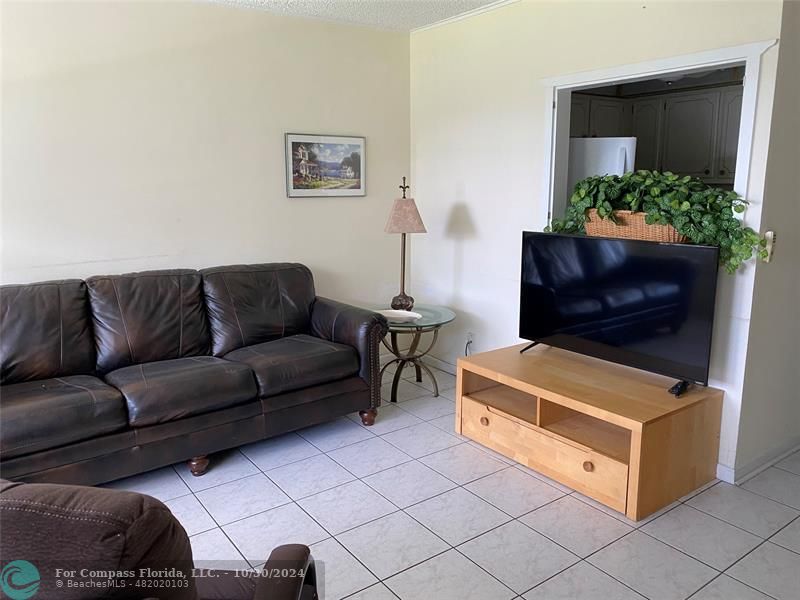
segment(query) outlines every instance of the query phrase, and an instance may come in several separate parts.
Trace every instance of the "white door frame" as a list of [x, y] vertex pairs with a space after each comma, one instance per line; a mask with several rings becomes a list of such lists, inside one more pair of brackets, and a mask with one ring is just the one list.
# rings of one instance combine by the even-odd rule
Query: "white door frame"
[[758, 92], [759, 72], [762, 55], [778, 41], [770, 40], [663, 59], [544, 79], [542, 83], [547, 87], [545, 111], [545, 162], [544, 192], [548, 202], [548, 224], [553, 216], [561, 218], [559, 203], [566, 202], [569, 140], [570, 100], [572, 91], [579, 88], [600, 87], [614, 83], [638, 81], [668, 74], [688, 73], [710, 69], [744, 65], [745, 69], [742, 105], [734, 185], [734, 189], [742, 195], [747, 193]]

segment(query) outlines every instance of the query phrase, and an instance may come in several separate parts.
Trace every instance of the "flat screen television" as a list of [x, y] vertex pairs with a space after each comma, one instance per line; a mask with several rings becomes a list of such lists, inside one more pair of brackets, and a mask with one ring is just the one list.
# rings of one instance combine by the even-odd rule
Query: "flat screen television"
[[523, 232], [519, 336], [522, 338], [687, 381], [707, 385], [718, 266], [718, 251], [716, 247], [545, 233]]

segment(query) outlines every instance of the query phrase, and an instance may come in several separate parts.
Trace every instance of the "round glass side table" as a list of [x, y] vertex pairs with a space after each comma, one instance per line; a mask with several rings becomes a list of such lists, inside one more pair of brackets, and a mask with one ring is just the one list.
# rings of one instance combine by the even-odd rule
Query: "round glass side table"
[[[439, 328], [455, 319], [455, 313], [447, 307], [421, 304], [417, 304], [411, 310], [422, 315], [418, 320], [403, 322], [389, 321], [389, 335], [382, 340], [387, 349], [396, 357], [382, 367], [380, 374], [381, 382], [384, 373], [389, 366], [396, 363], [397, 367], [393, 378], [390, 402], [397, 402], [397, 391], [403, 370], [407, 365], [414, 366], [416, 373], [416, 381], [421, 382], [423, 369], [432, 380], [434, 388], [434, 396], [439, 396], [438, 385], [435, 377], [430, 369], [421, 359], [431, 351], [435, 345], [438, 338]], [[399, 334], [409, 334], [414, 336], [407, 351], [401, 350], [398, 343]], [[424, 351], [420, 351], [419, 347], [422, 335], [430, 332], [434, 333], [431, 342]]]

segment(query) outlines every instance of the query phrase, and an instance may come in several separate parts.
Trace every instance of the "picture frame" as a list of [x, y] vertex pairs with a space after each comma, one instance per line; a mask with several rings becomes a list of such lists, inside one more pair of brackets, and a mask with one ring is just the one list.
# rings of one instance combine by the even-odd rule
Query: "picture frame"
[[286, 188], [288, 197], [333, 197], [366, 196], [365, 148], [366, 142], [365, 137], [330, 135], [285, 133], [285, 156]]

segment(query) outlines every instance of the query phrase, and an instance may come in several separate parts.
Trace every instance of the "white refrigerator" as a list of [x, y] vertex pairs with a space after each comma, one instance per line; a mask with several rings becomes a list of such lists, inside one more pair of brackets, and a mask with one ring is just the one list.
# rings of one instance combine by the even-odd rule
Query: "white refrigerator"
[[568, 198], [572, 195], [576, 183], [587, 177], [597, 175], [616, 174], [621, 175], [634, 169], [636, 146], [636, 137], [604, 137], [602, 138], [570, 138], [568, 182]]

